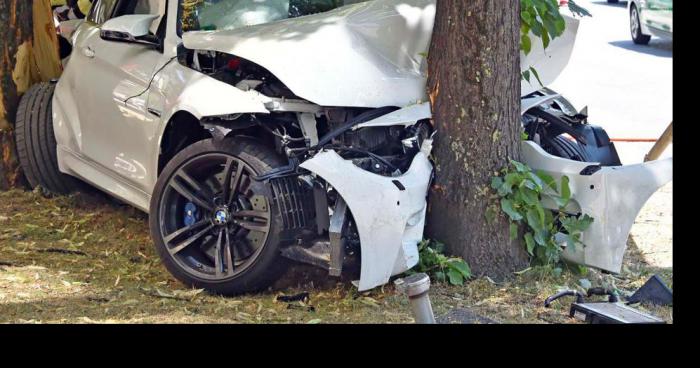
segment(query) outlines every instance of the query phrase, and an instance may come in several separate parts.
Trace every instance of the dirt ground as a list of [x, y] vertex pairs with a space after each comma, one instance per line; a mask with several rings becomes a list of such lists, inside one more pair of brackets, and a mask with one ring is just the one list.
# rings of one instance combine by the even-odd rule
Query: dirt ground
[[[199, 290], [189, 290], [170, 276], [160, 263], [148, 235], [146, 215], [127, 206], [117, 204], [100, 194], [79, 194], [66, 197], [45, 198], [35, 192], [14, 191], [0, 192], [0, 322], [5, 323], [412, 323], [413, 319], [406, 298], [396, 292], [391, 284], [360, 294], [350, 283], [331, 280], [311, 268], [294, 267], [277, 285], [262, 293], [231, 298], [213, 296]], [[639, 217], [630, 237], [623, 272], [615, 277], [590, 270], [585, 276], [565, 271], [559, 278], [535, 268], [521, 272], [510, 281], [497, 283], [488, 278], [477, 278], [462, 286], [434, 285], [430, 292], [435, 314], [439, 316], [456, 307], [464, 308], [500, 323], [577, 323], [567, 317], [568, 302], [556, 303], [550, 310], [541, 306], [546, 297], [564, 288], [578, 288], [588, 280], [593, 286], [612, 286], [624, 295], [633, 292], [653, 274], [658, 274], [672, 288], [671, 237], [671, 185], [654, 195]], [[305, 292], [311, 297], [305, 302], [284, 303], [276, 300], [277, 296]], [[672, 307], [639, 306], [671, 322], [673, 318]]]

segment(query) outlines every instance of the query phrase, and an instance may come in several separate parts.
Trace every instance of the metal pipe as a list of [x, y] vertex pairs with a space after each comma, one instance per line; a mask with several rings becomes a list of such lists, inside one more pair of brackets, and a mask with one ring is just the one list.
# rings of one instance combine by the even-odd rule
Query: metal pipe
[[398, 291], [407, 295], [409, 299], [414, 317], [417, 324], [435, 324], [436, 322], [429, 297], [430, 279], [428, 275], [424, 273], [417, 273], [401, 279], [397, 279], [394, 283]]

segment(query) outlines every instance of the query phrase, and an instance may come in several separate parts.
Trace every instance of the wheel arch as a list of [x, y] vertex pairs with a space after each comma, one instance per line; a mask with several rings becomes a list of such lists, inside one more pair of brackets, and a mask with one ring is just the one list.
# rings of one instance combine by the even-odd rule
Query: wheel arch
[[[159, 136], [157, 166], [157, 173], [159, 175], [167, 163], [180, 151], [186, 147], [199, 141], [210, 138], [214, 136], [208, 128], [204, 126], [203, 120], [206, 118], [198, 119], [195, 114], [187, 110], [183, 109], [173, 113], [164, 125]], [[264, 129], [255, 126], [242, 129], [235, 129], [226, 134], [226, 137], [243, 137], [256, 140], [275, 150], [274, 136]], [[239, 119], [243, 119], [253, 114], [242, 114]]]
[[642, 35], [651, 36], [651, 33], [645, 22], [643, 20], [643, 13], [641, 5], [639, 0], [630, 0], [627, 3], [628, 19], [631, 14], [631, 12], [633, 5], [637, 9], [641, 31]]

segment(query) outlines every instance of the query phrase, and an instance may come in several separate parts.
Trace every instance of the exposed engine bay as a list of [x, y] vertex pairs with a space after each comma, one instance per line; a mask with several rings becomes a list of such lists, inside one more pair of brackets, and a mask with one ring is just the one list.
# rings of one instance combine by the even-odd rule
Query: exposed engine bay
[[[274, 136], [276, 148], [293, 162], [301, 163], [311, 155], [323, 149], [337, 149], [343, 158], [351, 159], [358, 167], [382, 176], [397, 176], [406, 171], [424, 141], [430, 137], [432, 129], [427, 116], [422, 121], [409, 121], [410, 125], [370, 126], [357, 128], [359, 125], [397, 111], [398, 107], [369, 108], [321, 107], [298, 97], [271, 73], [262, 67], [242, 58], [215, 51], [188, 50], [182, 47], [178, 56], [179, 62], [211, 77], [246, 91], [255, 91], [268, 98], [272, 114], [267, 115], [257, 114], [228, 116], [204, 119], [206, 124], [232, 130], [259, 126]], [[268, 175], [266, 179], [292, 175], [297, 167], [293, 165], [272, 175]]]

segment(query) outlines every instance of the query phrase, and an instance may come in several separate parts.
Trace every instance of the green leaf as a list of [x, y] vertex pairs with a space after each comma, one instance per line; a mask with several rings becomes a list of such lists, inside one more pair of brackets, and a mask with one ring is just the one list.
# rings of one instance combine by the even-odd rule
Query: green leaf
[[548, 238], [547, 235], [548, 235], [546, 231], [536, 231], [534, 235], [534, 239], [536, 243], [542, 246], [546, 246], [547, 238]]
[[562, 176], [561, 181], [561, 186], [560, 193], [562, 198], [565, 202], [565, 205], [559, 207], [565, 207], [568, 203], [571, 197], [571, 192], [569, 184], [569, 178], [566, 176]]
[[308, 320], [307, 324], [318, 324], [322, 322], [322, 319], [313, 319], [309, 321]]
[[539, 203], [539, 198], [537, 192], [534, 190], [526, 188], [524, 188], [524, 189], [520, 191], [521, 192], [523, 201], [529, 206], [537, 206]]
[[445, 273], [441, 271], [436, 271], [434, 275], [435, 275], [435, 279], [439, 282], [445, 282], [446, 278]]
[[500, 177], [493, 177], [491, 183], [491, 188], [496, 190], [496, 189], [500, 188], [503, 184], [504, 183], [502, 178]]
[[449, 269], [447, 273], [449, 280], [450, 284], [455, 285], [463, 285], [463, 277], [461, 273], [453, 269]]
[[517, 238], [518, 227], [515, 222], [511, 222], [509, 226], [510, 238], [510, 240], [513, 240]]
[[544, 50], [545, 49], [549, 46], [550, 40], [549, 34], [546, 32], [541, 32], [541, 37], [543, 45]]
[[513, 208], [513, 204], [512, 201], [504, 198], [502, 199], [501, 200], [501, 207], [504, 212], [509, 216], [511, 220], [516, 221], [520, 221], [523, 217]]
[[557, 191], [557, 187], [555, 179], [551, 176], [547, 174], [543, 171], [539, 169], [536, 173], [537, 176], [543, 181], [545, 185], [551, 188], [552, 190]]
[[515, 168], [519, 173], [525, 173], [530, 171], [530, 168], [526, 165], [520, 162], [514, 160], [510, 160], [510, 162]]
[[530, 53], [531, 51], [532, 44], [531, 43], [530, 37], [526, 34], [522, 34], [521, 37], [521, 44], [520, 48], [526, 55]]
[[579, 284], [586, 290], [591, 288], [592, 286], [591, 281], [585, 278], [583, 278], [578, 280]]
[[[512, 190], [513, 186], [517, 186], [521, 183], [523, 179], [522, 176], [517, 173], [508, 173], [505, 177], [505, 182], [503, 186], [502, 187], [506, 192], [508, 194], [512, 193]], [[500, 195], [500, 190], [499, 193]]]
[[470, 277], [471, 276], [471, 272], [469, 267], [464, 260], [460, 259], [452, 259], [447, 263], [450, 268], [455, 270], [459, 272], [465, 279]]
[[544, 87], [544, 86], [537, 71], [534, 67], [530, 67], [530, 69], [529, 69], [535, 77], [540, 85], [540, 86]]
[[577, 15], [581, 17], [587, 16], [591, 17], [592, 16], [590, 12], [589, 12], [584, 8], [575, 3], [573, 0], [569, 0], [568, 5], [569, 10], [573, 13], [571, 14]]
[[540, 231], [544, 229], [544, 225], [542, 220], [541, 222], [538, 212], [535, 208], [529, 208], [526, 214], [526, 219], [529, 226], [535, 231]]
[[586, 214], [583, 215], [583, 216], [577, 219], [580, 225], [580, 227], [579, 227], [581, 231], [585, 231], [594, 221], [594, 218], [593, 218]]
[[528, 232], [526, 232], [524, 238], [526, 243], [527, 251], [530, 255], [534, 255], [533, 252], [533, 251], [535, 248], [535, 242], [533, 238], [532, 233]]

